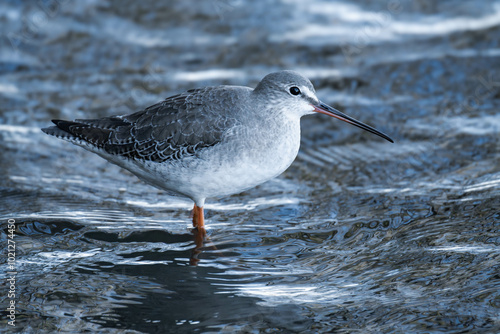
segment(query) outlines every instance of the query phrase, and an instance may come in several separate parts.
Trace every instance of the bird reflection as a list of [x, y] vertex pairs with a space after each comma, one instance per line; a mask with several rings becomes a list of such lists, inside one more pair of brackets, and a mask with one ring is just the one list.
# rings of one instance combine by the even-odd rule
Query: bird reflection
[[195, 248], [192, 250], [190, 260], [190, 265], [196, 266], [200, 261], [199, 256], [202, 252], [202, 249], [204, 245], [205, 240], [207, 237], [206, 229], [203, 227], [195, 227], [192, 231], [194, 238], [195, 244]]

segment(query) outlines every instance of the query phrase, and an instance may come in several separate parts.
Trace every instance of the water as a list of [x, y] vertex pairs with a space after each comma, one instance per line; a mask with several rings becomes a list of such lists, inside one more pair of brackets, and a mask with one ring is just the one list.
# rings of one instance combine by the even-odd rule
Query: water
[[[7, 268], [8, 220], [15, 220], [15, 298], [8, 297], [8, 282], [3, 278], [1, 329], [29, 333], [98, 331], [140, 333], [287, 333], [300, 332], [495, 333], [500, 331], [500, 193], [500, 113], [500, 2], [496, 1], [267, 1], [253, 2], [233, 1], [177, 2], [167, 5], [147, 1], [67, 2], [9, 1], [0, 4], [0, 23], [3, 36], [0, 51], [0, 218], [2, 222], [3, 268]], [[207, 203], [207, 220], [210, 242], [196, 255], [189, 217], [190, 201], [169, 197], [87, 151], [45, 135], [39, 130], [53, 118], [90, 118], [132, 112], [185, 89], [212, 84], [255, 85], [266, 73], [285, 68], [297, 70], [311, 78], [322, 100], [392, 136], [395, 145], [320, 114], [303, 119], [303, 143], [297, 160], [282, 176], [247, 192]], [[16, 327], [11, 329], [5, 308], [11, 300], [16, 300]], [[190, 265], [191, 258], [199, 258], [197, 266]]]

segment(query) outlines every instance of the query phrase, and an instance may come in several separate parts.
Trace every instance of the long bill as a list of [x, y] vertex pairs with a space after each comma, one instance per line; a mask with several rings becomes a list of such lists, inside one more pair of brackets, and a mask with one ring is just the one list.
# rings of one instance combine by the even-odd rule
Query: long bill
[[387, 140], [392, 143], [395, 143], [390, 137], [374, 128], [367, 125], [351, 117], [324, 103], [321, 102], [317, 105], [313, 105], [314, 111], [331, 116], [348, 123], [356, 126], [362, 129], [377, 135]]

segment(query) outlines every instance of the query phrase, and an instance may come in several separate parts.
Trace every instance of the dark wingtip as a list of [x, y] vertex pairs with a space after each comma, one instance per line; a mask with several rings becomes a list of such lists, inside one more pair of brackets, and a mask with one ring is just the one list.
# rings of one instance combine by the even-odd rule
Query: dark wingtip
[[79, 123], [71, 121], [67, 121], [63, 120], [53, 119], [52, 122], [59, 128], [69, 133], [72, 133], [70, 127], [74, 125], [82, 125]]
[[75, 138], [76, 137], [72, 134], [63, 130], [56, 126], [53, 126], [49, 127], [40, 129], [46, 134], [60, 138], [65, 139]]
[[80, 123], [69, 121], [55, 119], [51, 121], [56, 125], [54, 126], [44, 128], [40, 129], [46, 134], [55, 136], [60, 138], [67, 139], [75, 138], [76, 137], [70, 127], [74, 125], [80, 125]]

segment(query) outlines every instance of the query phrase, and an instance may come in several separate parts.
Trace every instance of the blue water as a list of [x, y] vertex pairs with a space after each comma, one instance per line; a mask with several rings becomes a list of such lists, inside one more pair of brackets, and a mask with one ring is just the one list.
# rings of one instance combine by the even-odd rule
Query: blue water
[[[0, 212], [3, 273], [1, 330], [31, 333], [73, 332], [184, 333], [500, 333], [500, 142], [500, 1], [269, 1], [250, 2], [223, 0], [198, 2], [68, 1], [7, 1], [0, 4], [0, 176]], [[255, 85], [266, 73], [289, 68], [309, 76], [322, 100], [392, 136], [395, 145], [333, 119], [317, 115], [302, 119], [303, 142], [297, 160], [282, 176], [249, 191], [221, 199], [208, 199], [206, 210], [209, 239], [200, 253], [196, 252], [189, 215], [192, 204], [186, 199], [169, 197], [95, 155], [39, 131], [54, 119], [92, 118], [133, 112], [186, 89], [213, 84]], [[9, 239], [15, 240], [15, 298], [8, 297], [10, 272], [7, 251]], [[9, 324], [7, 307], [12, 299], [16, 302], [15, 327]], [[15, 221], [16, 231], [8, 232], [8, 221]]]

